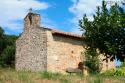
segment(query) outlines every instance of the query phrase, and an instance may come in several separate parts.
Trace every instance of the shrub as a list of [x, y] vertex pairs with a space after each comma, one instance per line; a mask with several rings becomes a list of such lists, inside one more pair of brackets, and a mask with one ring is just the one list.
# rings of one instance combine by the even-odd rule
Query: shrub
[[0, 66], [5, 67], [14, 67], [15, 61], [15, 46], [7, 46], [3, 51], [0, 57]]
[[5, 34], [3, 29], [2, 28], [1, 26], [0, 29], [0, 67], [14, 67], [15, 61], [15, 42], [18, 37], [18, 36], [13, 35], [9, 35]]
[[87, 65], [88, 69], [89, 67], [90, 73], [99, 73], [100, 71], [99, 61], [97, 52], [89, 49], [87, 50], [86, 51], [84, 55], [85, 55], [85, 59], [86, 59], [84, 62], [86, 67]]
[[125, 58], [123, 62], [122, 62], [120, 67], [125, 67]]
[[106, 71], [107, 72], [102, 73], [102, 75], [111, 76], [125, 76], [125, 72], [120, 68], [116, 69], [114, 69]]

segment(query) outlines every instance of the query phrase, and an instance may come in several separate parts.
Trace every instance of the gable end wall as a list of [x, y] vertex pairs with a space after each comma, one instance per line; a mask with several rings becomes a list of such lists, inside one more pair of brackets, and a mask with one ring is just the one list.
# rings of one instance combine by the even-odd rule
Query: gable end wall
[[31, 28], [27, 30], [26, 29], [23, 33], [16, 42], [16, 69], [19, 70], [25, 70], [36, 71], [34, 72], [39, 71], [46, 71], [47, 69], [47, 50], [46, 46], [47, 48], [46, 44], [47, 46], [46, 40], [47, 42], [46, 32], [45, 30], [38, 28]]

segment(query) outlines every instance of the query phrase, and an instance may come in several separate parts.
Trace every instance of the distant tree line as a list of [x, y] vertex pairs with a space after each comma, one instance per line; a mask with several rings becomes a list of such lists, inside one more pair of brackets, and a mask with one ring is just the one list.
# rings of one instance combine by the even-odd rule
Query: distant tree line
[[18, 36], [13, 35], [9, 35], [5, 34], [3, 29], [2, 28], [1, 26], [0, 29], [0, 67], [14, 67], [15, 65], [15, 42], [18, 37]]

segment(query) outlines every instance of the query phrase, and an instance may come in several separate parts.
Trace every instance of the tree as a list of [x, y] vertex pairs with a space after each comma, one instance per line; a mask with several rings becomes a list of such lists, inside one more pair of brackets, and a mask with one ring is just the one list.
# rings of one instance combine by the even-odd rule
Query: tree
[[3, 36], [4, 31], [3, 30], [0, 26], [0, 38], [4, 37]]
[[18, 37], [19, 36], [11, 35], [7, 35], [5, 34], [3, 29], [2, 28], [1, 26], [0, 28], [0, 66], [5, 67], [14, 67], [15, 63], [15, 42]]
[[102, 2], [102, 7], [97, 7], [97, 10], [95, 15], [93, 15], [94, 20], [93, 21], [89, 21], [89, 20], [85, 14], [82, 20], [81, 18], [80, 22], [79, 20], [80, 26], [82, 31], [85, 31], [85, 33], [83, 33], [85, 37], [85, 41], [87, 45], [87, 48], [85, 49], [91, 49], [93, 50], [98, 49], [100, 53], [104, 55], [105, 56], [107, 57], [105, 58], [111, 58], [109, 59], [114, 60], [116, 58], [121, 61], [124, 61], [125, 55], [125, 42], [124, 44], [125, 38], [125, 13], [122, 7], [121, 7], [116, 4], [110, 7], [112, 8], [109, 9], [105, 6], [107, 6], [105, 1]]
[[86, 64], [84, 65], [88, 67], [90, 71], [88, 72], [93, 73], [99, 73], [101, 71], [101, 67], [99, 58], [97, 53], [96, 52], [96, 51], [89, 49], [85, 52], [84, 56], [85, 54], [85, 59], [87, 59], [83, 62]]
[[3, 47], [4, 40], [3, 42], [4, 38], [4, 31], [0, 26], [0, 55], [3, 50], [4, 46]]
[[11, 45], [13, 46], [7, 46], [3, 51], [1, 55], [0, 61], [0, 65], [3, 67], [14, 67], [15, 63], [15, 46]]

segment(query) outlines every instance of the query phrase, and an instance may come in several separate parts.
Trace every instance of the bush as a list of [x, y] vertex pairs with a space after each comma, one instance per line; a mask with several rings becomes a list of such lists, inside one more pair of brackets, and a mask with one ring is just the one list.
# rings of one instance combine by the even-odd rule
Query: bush
[[85, 54], [85, 58], [86, 60], [84, 62], [86, 67], [87, 65], [88, 69], [89, 67], [90, 73], [99, 73], [100, 71], [100, 67], [99, 60], [97, 52], [89, 49], [87, 50], [86, 50]]
[[120, 67], [125, 67], [125, 58], [123, 62], [122, 62]]
[[120, 68], [117, 69], [109, 70], [103, 73], [102, 74], [102, 75], [111, 76], [125, 76], [125, 74], [124, 70], [123, 70]]
[[3, 51], [0, 58], [0, 66], [5, 67], [14, 67], [15, 61], [15, 46], [7, 46]]
[[15, 61], [15, 42], [18, 37], [18, 36], [13, 35], [9, 35], [5, 34], [3, 29], [2, 28], [1, 26], [0, 29], [0, 67], [14, 67]]

